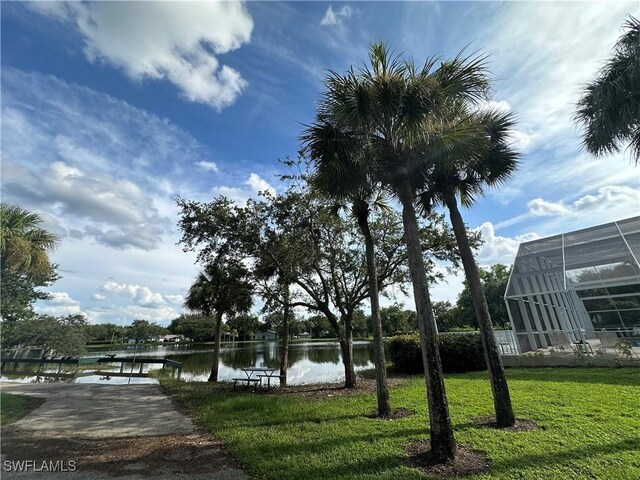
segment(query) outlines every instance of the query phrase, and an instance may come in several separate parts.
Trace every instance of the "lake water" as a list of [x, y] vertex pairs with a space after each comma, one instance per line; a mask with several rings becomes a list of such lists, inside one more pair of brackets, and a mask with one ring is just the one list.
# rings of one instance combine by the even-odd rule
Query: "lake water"
[[[329, 382], [339, 382], [344, 380], [344, 369], [340, 347], [336, 341], [292, 342], [289, 347], [288, 385]], [[279, 368], [281, 346], [279, 341], [267, 341], [263, 342], [246, 342], [224, 343], [221, 348], [219, 363], [219, 381], [245, 376], [240, 369], [244, 367], [260, 367]], [[213, 361], [213, 344], [173, 344], [158, 346], [138, 346], [137, 354], [147, 357], [165, 357], [182, 363], [182, 379], [190, 381], [207, 381]], [[373, 344], [368, 341], [354, 341], [353, 350], [354, 365], [356, 370], [373, 368]], [[126, 347], [118, 346], [111, 349], [91, 349], [86, 356], [98, 357], [108, 353], [115, 354], [119, 357], [132, 357], [135, 347], [131, 345]], [[113, 377], [101, 380], [98, 375], [85, 375], [74, 379], [79, 383], [126, 383], [123, 378]], [[13, 375], [3, 375], [1, 380], [18, 381], [34, 381], [35, 377], [17, 377]], [[111, 369], [118, 371], [119, 365], [101, 364], [100, 371]], [[40, 353], [32, 350], [27, 356], [38, 358]], [[153, 366], [145, 367], [145, 371], [158, 367]], [[146, 380], [137, 378], [138, 382]], [[139, 371], [136, 365], [134, 372]]]

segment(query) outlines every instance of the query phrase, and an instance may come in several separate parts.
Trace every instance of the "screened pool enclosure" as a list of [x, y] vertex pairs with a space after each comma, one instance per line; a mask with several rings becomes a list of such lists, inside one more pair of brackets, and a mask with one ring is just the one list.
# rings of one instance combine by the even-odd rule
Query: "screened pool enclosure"
[[640, 223], [640, 216], [520, 244], [505, 295], [507, 309], [520, 353], [547, 348], [562, 348], [574, 345], [596, 345], [600, 348], [613, 347], [622, 336], [636, 347], [640, 346]]

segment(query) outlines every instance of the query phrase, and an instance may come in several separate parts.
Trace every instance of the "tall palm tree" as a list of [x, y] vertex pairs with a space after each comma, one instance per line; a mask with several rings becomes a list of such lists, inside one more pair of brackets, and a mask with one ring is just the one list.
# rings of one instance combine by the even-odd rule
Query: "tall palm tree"
[[208, 381], [217, 382], [222, 325], [222, 319], [225, 314], [238, 314], [247, 312], [252, 307], [252, 287], [248, 279], [248, 270], [239, 262], [230, 260], [221, 262], [219, 258], [218, 261], [208, 264], [200, 274], [190, 288], [185, 298], [184, 306], [190, 310], [197, 312], [206, 317], [215, 316], [214, 341], [214, 357], [211, 372]]
[[585, 87], [577, 106], [575, 120], [584, 126], [585, 130], [583, 144], [590, 153], [600, 155], [619, 151], [622, 145], [628, 142], [636, 163], [640, 160], [640, 93], [640, 31], [640, 21], [631, 15], [623, 25], [623, 34], [615, 45], [613, 55], [606, 63], [593, 81]]
[[18, 206], [1, 203], [0, 208], [0, 247], [2, 266], [14, 272], [35, 280], [49, 278], [53, 272], [53, 267], [47, 254], [58, 245], [58, 236], [40, 227], [42, 220], [38, 214], [30, 212]]
[[474, 137], [477, 141], [471, 155], [461, 156], [453, 149], [433, 153], [437, 159], [426, 174], [426, 189], [420, 196], [421, 206], [428, 211], [439, 204], [447, 207], [463, 265], [481, 335], [492, 388], [497, 426], [508, 427], [516, 423], [504, 369], [494, 333], [491, 318], [478, 269], [467, 235], [465, 225], [458, 206], [458, 197], [463, 206], [468, 207], [474, 204], [477, 196], [482, 194], [484, 186], [493, 187], [502, 184], [513, 174], [518, 164], [518, 155], [510, 145], [509, 136], [515, 123], [514, 115], [490, 110], [470, 113], [460, 104], [454, 107], [445, 121], [450, 123], [454, 129], [461, 123], [469, 124], [470, 130], [478, 129], [478, 134]]
[[[421, 340], [429, 412], [431, 451], [434, 460], [445, 461], [455, 456], [456, 446], [450, 418], [437, 339], [437, 329], [432, 310], [415, 206], [416, 186], [411, 180], [426, 167], [424, 156], [415, 154], [415, 148], [430, 138], [438, 128], [430, 119], [439, 118], [448, 103], [455, 100], [472, 102], [484, 98], [489, 84], [485, 70], [483, 57], [458, 57], [441, 63], [436, 69], [436, 59], [428, 59], [422, 67], [393, 56], [383, 44], [373, 44], [370, 49], [369, 64], [356, 72], [352, 69], [343, 76], [333, 72], [326, 79], [326, 88], [318, 108], [319, 116], [363, 139], [367, 151], [360, 161], [366, 162], [368, 171], [401, 203], [404, 230]], [[455, 142], [458, 132], [454, 132], [448, 141]]]
[[373, 330], [374, 358], [376, 377], [378, 416], [387, 418], [391, 412], [385, 360], [384, 343], [380, 312], [379, 293], [374, 242], [369, 223], [369, 219], [372, 208], [383, 209], [389, 208], [375, 188], [362, 162], [352, 161], [365, 151], [359, 138], [351, 136], [347, 132], [328, 122], [319, 120], [306, 128], [301, 138], [305, 148], [315, 165], [315, 174], [312, 179], [313, 185], [324, 194], [335, 200], [348, 203], [348, 209], [357, 222], [365, 241], [365, 249]]

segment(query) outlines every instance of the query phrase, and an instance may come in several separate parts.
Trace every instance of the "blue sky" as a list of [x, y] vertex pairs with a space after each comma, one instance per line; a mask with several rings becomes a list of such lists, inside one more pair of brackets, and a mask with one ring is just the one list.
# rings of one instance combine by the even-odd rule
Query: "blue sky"
[[[626, 152], [597, 160], [580, 149], [579, 131], [570, 119], [582, 85], [589, 81], [609, 54], [627, 14], [639, 15], [638, 1], [628, 2], [499, 3], [485, 2], [302, 2], [294, 3], [232, 2], [2, 3], [2, 199], [41, 213], [47, 227], [62, 236], [61, 247], [52, 255], [64, 277], [50, 288], [54, 300], [38, 306], [47, 313], [85, 313], [92, 321], [126, 323], [137, 317], [166, 323], [181, 312], [181, 300], [197, 272], [193, 255], [183, 253], [177, 245], [175, 194], [204, 201], [222, 193], [240, 202], [264, 189], [280, 189], [274, 177], [278, 158], [296, 155], [301, 124], [311, 121], [327, 68], [340, 72], [364, 60], [369, 42], [379, 40], [419, 61], [433, 55], [452, 57], [464, 48], [488, 53], [494, 81], [492, 103], [515, 113], [519, 119], [515, 140], [523, 155], [522, 169], [505, 188], [490, 193], [464, 215], [469, 227], [481, 229], [486, 242], [477, 254], [481, 265], [512, 261], [519, 242], [639, 214], [639, 172]], [[433, 288], [434, 299], [455, 299], [461, 287], [460, 274]]]

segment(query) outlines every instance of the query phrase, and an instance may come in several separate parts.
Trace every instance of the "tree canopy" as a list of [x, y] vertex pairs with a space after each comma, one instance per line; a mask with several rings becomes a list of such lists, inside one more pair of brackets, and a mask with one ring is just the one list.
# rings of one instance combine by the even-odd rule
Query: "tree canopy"
[[18, 206], [1, 203], [0, 208], [0, 261], [2, 292], [0, 299], [1, 314], [3, 319], [11, 322], [23, 319], [28, 319], [34, 317], [33, 304], [38, 300], [44, 300], [50, 298], [48, 294], [37, 289], [49, 285], [59, 278], [55, 271], [55, 266], [49, 259], [49, 252], [57, 246], [58, 237], [41, 227], [42, 220], [39, 215], [25, 210]]
[[575, 121], [584, 127], [583, 146], [595, 156], [617, 152], [627, 143], [637, 165], [640, 158], [640, 87], [640, 21], [631, 15], [622, 26], [623, 33], [615, 45], [612, 55], [600, 70], [593, 81], [585, 87], [578, 102]]

